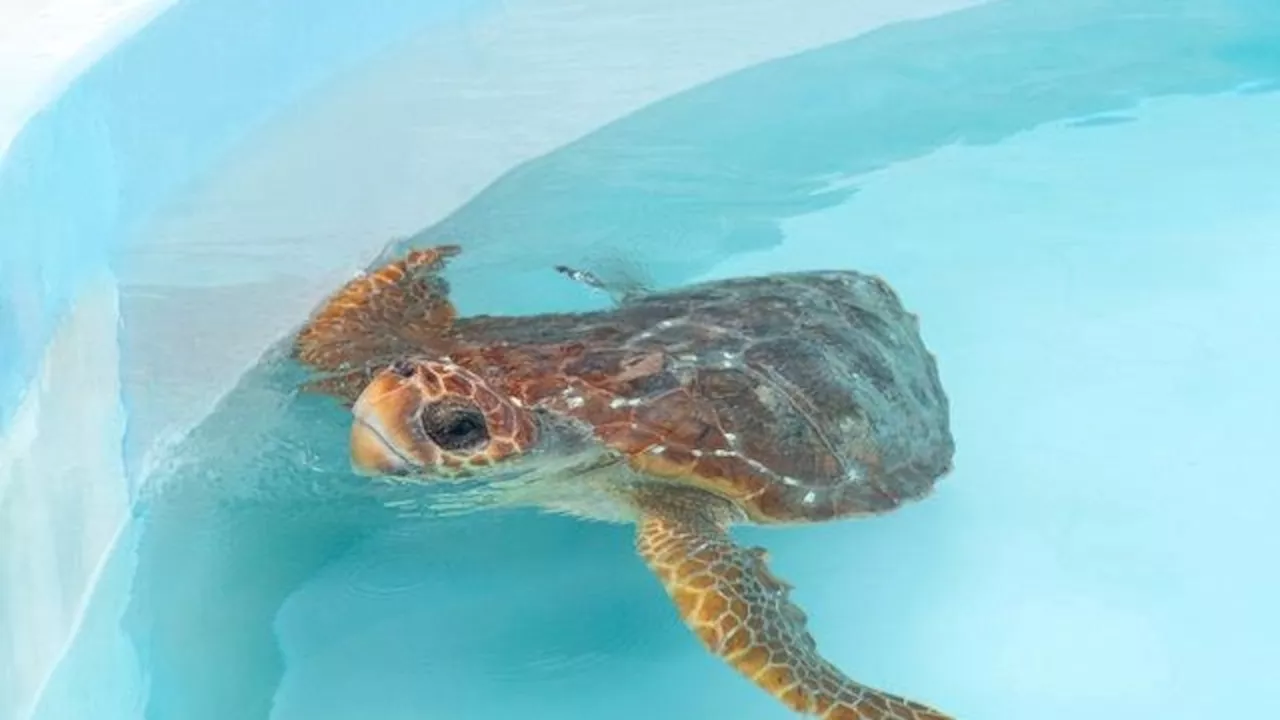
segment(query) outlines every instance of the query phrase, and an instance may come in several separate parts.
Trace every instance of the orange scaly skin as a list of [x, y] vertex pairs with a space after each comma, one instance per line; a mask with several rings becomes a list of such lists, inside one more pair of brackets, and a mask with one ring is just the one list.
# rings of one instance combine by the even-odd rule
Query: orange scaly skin
[[426, 352], [441, 345], [443, 334], [453, 323], [457, 313], [447, 298], [447, 286], [436, 274], [447, 260], [460, 252], [459, 246], [446, 245], [410, 252], [403, 258], [350, 281], [327, 301], [296, 336], [293, 353], [299, 361], [325, 374], [308, 385], [309, 390], [331, 394], [351, 403], [380, 367], [392, 361], [396, 356]]
[[639, 553], [662, 582], [683, 618], [705, 646], [792, 710], [824, 720], [953, 720], [948, 716], [927, 706], [856, 683], [818, 654], [815, 642], [805, 628], [806, 614], [788, 600], [790, 586], [770, 573], [763, 550], [738, 547], [728, 538], [723, 527], [696, 510], [667, 508], [651, 512], [640, 524], [637, 547]]

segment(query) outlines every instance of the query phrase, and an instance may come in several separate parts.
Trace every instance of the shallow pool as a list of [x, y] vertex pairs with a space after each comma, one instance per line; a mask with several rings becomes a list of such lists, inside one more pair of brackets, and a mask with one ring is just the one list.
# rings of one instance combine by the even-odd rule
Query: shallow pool
[[[383, 255], [451, 240], [466, 249], [448, 275], [461, 313], [527, 313], [602, 308], [606, 301], [555, 274], [557, 263], [640, 275], [658, 287], [791, 269], [854, 268], [884, 276], [918, 316], [951, 401], [957, 465], [930, 499], [874, 520], [740, 533], [767, 547], [825, 651], [859, 680], [935, 704], [962, 719], [1280, 716], [1275, 614], [1280, 586], [1268, 568], [1279, 494], [1270, 479], [1280, 356], [1280, 181], [1280, 6], [1260, 0], [927, 3], [911, 10], [787, 9], [780, 3], [623, 3], [613, 7], [529, 0], [373, 21], [350, 30], [387, 39], [349, 44], [333, 70], [294, 72], [286, 98], [245, 97], [240, 127], [108, 212], [118, 237], [99, 266], [69, 274], [63, 315], [92, 328], [63, 342], [68, 358], [107, 351], [115, 368], [104, 396], [92, 361], [41, 376], [42, 411], [82, 420], [8, 425], [40, 429], [22, 447], [52, 455], [100, 429], [111, 465], [58, 466], [62, 497], [79, 497], [72, 476], [119, 483], [129, 519], [93, 534], [112, 549], [67, 645], [21, 718], [242, 718], [779, 718], [788, 714], [696, 645], [633, 550], [631, 529], [520, 512], [438, 518], [389, 507], [347, 471], [346, 414], [333, 403], [296, 393], [300, 375], [279, 349], [323, 294]], [[182, 148], [117, 137], [105, 165], [136, 162], [129, 141], [176, 168]], [[167, 30], [178, 33], [234, 21], [197, 2]], [[284, 10], [246, 30], [268, 48], [296, 20]], [[17, 539], [24, 496], [0, 484], [0, 517]], [[8, 466], [17, 489], [44, 476], [13, 448]], [[345, 15], [317, 13], [315, 37], [341, 37]], [[319, 47], [289, 55], [300, 67], [328, 56]], [[39, 599], [8, 592], [11, 618]], [[146, 102], [124, 88], [112, 102]]]

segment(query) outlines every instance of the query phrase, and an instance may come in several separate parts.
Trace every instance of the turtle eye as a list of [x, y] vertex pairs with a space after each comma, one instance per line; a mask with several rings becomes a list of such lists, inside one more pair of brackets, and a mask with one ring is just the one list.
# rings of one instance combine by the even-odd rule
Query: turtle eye
[[414, 365], [407, 360], [401, 360], [397, 360], [391, 364], [390, 369], [394, 374], [402, 378], [411, 378], [415, 371]]
[[477, 448], [489, 440], [489, 435], [484, 415], [477, 407], [438, 403], [424, 409], [421, 419], [422, 428], [425, 434], [440, 448], [447, 451], [459, 451]]

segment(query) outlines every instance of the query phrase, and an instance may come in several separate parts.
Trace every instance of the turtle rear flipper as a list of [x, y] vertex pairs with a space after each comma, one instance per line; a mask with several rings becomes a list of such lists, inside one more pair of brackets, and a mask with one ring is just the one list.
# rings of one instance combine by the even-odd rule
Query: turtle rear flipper
[[639, 526], [638, 551], [665, 586], [687, 625], [696, 633], [706, 647], [794, 711], [824, 720], [952, 720], [948, 716], [924, 705], [856, 683], [818, 653], [815, 642], [807, 631], [805, 614], [788, 599], [790, 586], [770, 573], [762, 550], [737, 546], [728, 535], [725, 526], [697, 504], [658, 502], [642, 502], [643, 514]]
[[611, 279], [606, 279], [591, 271], [579, 269], [563, 265], [556, 265], [554, 269], [559, 273], [576, 282], [608, 295], [615, 305], [621, 306], [649, 295], [653, 292], [649, 284], [642, 280], [633, 272], [619, 271], [612, 273]]
[[447, 260], [461, 252], [458, 246], [444, 245], [410, 252], [404, 257], [351, 280], [325, 301], [296, 336], [293, 349], [295, 358], [320, 374], [306, 389], [334, 394], [351, 401], [374, 371], [395, 359], [410, 355], [447, 352], [448, 336], [457, 312], [448, 298], [449, 286], [439, 274]]

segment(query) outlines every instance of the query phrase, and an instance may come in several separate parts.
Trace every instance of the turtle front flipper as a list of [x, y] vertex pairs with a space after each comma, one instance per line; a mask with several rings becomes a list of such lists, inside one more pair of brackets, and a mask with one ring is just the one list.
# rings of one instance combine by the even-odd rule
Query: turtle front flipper
[[415, 251], [374, 271], [356, 277], [327, 299], [296, 336], [293, 349], [295, 358], [319, 373], [320, 377], [308, 384], [307, 389], [334, 394], [350, 402], [376, 370], [395, 359], [414, 354], [443, 354], [447, 351], [448, 335], [457, 313], [448, 298], [448, 285], [439, 274], [447, 260], [460, 252], [459, 246], [443, 245]]
[[687, 625], [695, 632], [707, 648], [796, 712], [826, 720], [951, 720], [947, 715], [921, 704], [856, 683], [818, 653], [815, 642], [806, 629], [806, 615], [788, 599], [790, 587], [769, 572], [763, 550], [737, 546], [728, 535], [726, 526], [705, 509], [696, 505], [645, 502], [639, 526], [638, 551], [665, 586]]

